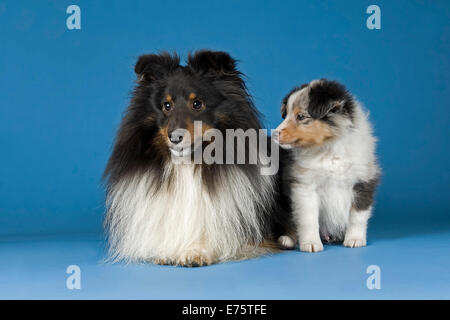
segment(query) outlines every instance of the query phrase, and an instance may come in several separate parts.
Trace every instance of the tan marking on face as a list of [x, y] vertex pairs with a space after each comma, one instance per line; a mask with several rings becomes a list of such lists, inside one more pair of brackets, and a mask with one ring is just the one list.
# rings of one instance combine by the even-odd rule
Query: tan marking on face
[[[194, 136], [194, 123], [191, 119], [187, 119], [186, 122], [186, 126], [187, 130], [191, 136], [191, 140], [193, 144]], [[202, 122], [202, 136], [204, 135], [206, 131], [213, 128], [213, 127], [207, 124]]]
[[160, 129], [154, 137], [152, 142], [152, 146], [161, 154], [168, 155], [169, 153], [168, 146], [169, 142], [168, 135], [168, 127], [167, 126], [160, 128]]
[[144, 120], [144, 123], [147, 125], [153, 125], [156, 119], [154, 114], [150, 114], [152, 115], [148, 115]]
[[202, 100], [201, 103], [202, 104], [200, 109], [195, 109], [193, 108], [193, 104], [194, 100], [198, 100], [198, 98], [196, 94], [192, 92], [192, 93], [189, 94], [188, 99], [188, 104], [191, 109], [195, 112], [197, 112], [205, 110], [206, 107], [204, 102]]
[[193, 142], [194, 138], [194, 124], [192, 120], [191, 119], [187, 119], [185, 123], [186, 124], [186, 128], [189, 133], [191, 138], [191, 142]]
[[[287, 114], [284, 121], [279, 125], [277, 129], [279, 132], [279, 142], [282, 144], [291, 145], [295, 147], [301, 147], [305, 148], [320, 145], [334, 136], [333, 132], [329, 125], [322, 121], [311, 119], [309, 114], [306, 109], [309, 103], [308, 93], [310, 89], [307, 87], [292, 96], [288, 101]], [[297, 117], [300, 113], [309, 119], [298, 121]]]
[[280, 129], [279, 140], [281, 144], [287, 144], [292, 145], [298, 147], [307, 147], [318, 146], [322, 144], [326, 141], [330, 139], [334, 136], [332, 131], [329, 125], [319, 120], [312, 120], [308, 123], [299, 123], [294, 120], [290, 118], [284, 121], [286, 122]]
[[173, 100], [171, 95], [167, 95], [166, 98], [168, 102], [173, 103]]
[[224, 113], [217, 113], [216, 116], [217, 120], [219, 124], [219, 126], [226, 127], [227, 127], [230, 121], [230, 118], [228, 114]]
[[293, 106], [291, 113], [292, 113], [294, 118], [299, 114], [303, 114], [308, 115], [308, 114], [304, 109], [299, 106], [299, 104], [295, 103]]
[[212, 129], [213, 129], [213, 127], [207, 124], [203, 124], [202, 127], [202, 135], [204, 135], [207, 130]]
[[159, 134], [164, 137], [168, 137], [168, 126], [166, 126], [161, 128], [160, 127]]

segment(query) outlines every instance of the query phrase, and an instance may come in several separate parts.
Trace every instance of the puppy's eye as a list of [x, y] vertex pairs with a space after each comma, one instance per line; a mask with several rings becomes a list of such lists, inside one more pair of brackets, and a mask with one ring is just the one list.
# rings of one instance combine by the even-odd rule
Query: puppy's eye
[[192, 106], [194, 110], [200, 110], [202, 107], [202, 102], [200, 100], [196, 99], [194, 99], [192, 103]]
[[301, 121], [305, 119], [306, 117], [302, 114], [297, 114], [296, 119], [299, 121]]
[[172, 107], [171, 103], [167, 101], [165, 102], [163, 102], [163, 109], [166, 111], [170, 111]]

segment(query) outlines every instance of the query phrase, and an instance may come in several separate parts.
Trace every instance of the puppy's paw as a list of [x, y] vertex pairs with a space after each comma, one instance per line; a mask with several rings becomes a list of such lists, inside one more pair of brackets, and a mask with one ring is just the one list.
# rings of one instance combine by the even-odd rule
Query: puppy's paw
[[294, 248], [295, 244], [295, 240], [290, 237], [286, 235], [285, 235], [278, 237], [277, 241], [280, 246], [285, 249], [290, 249]]
[[196, 267], [205, 266], [209, 265], [213, 263], [212, 257], [205, 250], [195, 249], [193, 250], [188, 250], [177, 259], [175, 264], [180, 266], [189, 267]]
[[300, 251], [307, 252], [318, 252], [323, 251], [323, 244], [319, 241], [307, 241], [303, 242], [300, 242], [300, 247], [299, 245]]
[[366, 246], [366, 239], [360, 238], [350, 238], [348, 239], [346, 238], [343, 243], [344, 246], [351, 248], [363, 247]]

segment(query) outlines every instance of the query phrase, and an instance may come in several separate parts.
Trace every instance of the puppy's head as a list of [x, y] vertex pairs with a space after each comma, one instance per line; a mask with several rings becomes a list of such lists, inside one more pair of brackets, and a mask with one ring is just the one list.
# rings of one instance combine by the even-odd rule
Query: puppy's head
[[[224, 52], [203, 50], [188, 56], [187, 66], [181, 66], [178, 56], [165, 53], [144, 55], [139, 58], [135, 68], [138, 79], [138, 84], [134, 96], [134, 104], [139, 112], [139, 119], [145, 119], [149, 129], [157, 127], [157, 131], [152, 135], [153, 147], [171, 151], [174, 156], [187, 156], [192, 152], [195, 141], [198, 137], [199, 130], [194, 130], [195, 126], [201, 123], [201, 135], [211, 128], [222, 129], [222, 127], [230, 127], [238, 122], [235, 118], [240, 118], [246, 109], [251, 111], [251, 105], [240, 73], [236, 68], [236, 61], [228, 54]], [[250, 123], [258, 123], [256, 118], [252, 113], [249, 118]]]
[[340, 136], [347, 127], [351, 126], [353, 117], [354, 105], [352, 97], [342, 85], [334, 81], [324, 79], [310, 82], [294, 89], [283, 99], [281, 107], [281, 114], [284, 120], [278, 127], [274, 134], [281, 147], [288, 149], [296, 147], [299, 148], [308, 148], [322, 145]]

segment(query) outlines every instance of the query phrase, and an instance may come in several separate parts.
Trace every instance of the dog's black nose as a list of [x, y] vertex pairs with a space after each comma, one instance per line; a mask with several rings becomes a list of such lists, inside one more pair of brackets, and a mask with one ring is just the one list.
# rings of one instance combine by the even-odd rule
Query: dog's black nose
[[177, 144], [181, 142], [183, 139], [183, 132], [181, 132], [178, 130], [174, 130], [168, 134], [169, 139], [173, 144]]

